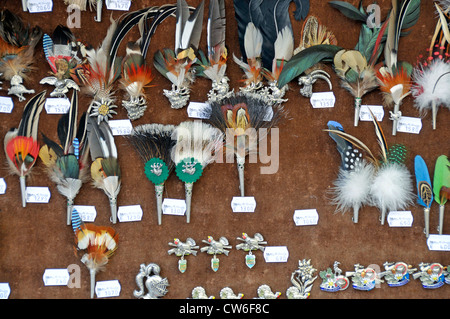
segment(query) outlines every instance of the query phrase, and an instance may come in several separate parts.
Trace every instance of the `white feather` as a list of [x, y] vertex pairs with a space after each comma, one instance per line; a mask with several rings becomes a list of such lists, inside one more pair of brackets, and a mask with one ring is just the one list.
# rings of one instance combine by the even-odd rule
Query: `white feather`
[[60, 179], [57, 184], [56, 186], [59, 193], [66, 197], [68, 199], [69, 199], [73, 200], [77, 195], [82, 185], [82, 180], [78, 179], [68, 178], [64, 179]]
[[412, 96], [414, 97], [415, 107], [419, 110], [421, 114], [425, 114], [430, 108], [431, 110], [432, 101], [436, 101], [436, 106], [443, 105], [450, 108], [450, 64], [436, 58], [425, 67], [421, 65], [414, 68], [412, 75], [412, 80], [415, 82], [411, 89]]
[[293, 54], [294, 46], [294, 41], [292, 32], [290, 28], [286, 26], [286, 27], [283, 28], [281, 32], [278, 32], [277, 38], [274, 44], [274, 52], [275, 50], [274, 60], [284, 60], [286, 61], [290, 60]]
[[261, 33], [259, 29], [256, 28], [252, 22], [251, 22], [247, 25], [244, 37], [244, 42], [245, 52], [248, 60], [249, 59], [254, 59], [260, 57], [262, 48], [263, 38]]

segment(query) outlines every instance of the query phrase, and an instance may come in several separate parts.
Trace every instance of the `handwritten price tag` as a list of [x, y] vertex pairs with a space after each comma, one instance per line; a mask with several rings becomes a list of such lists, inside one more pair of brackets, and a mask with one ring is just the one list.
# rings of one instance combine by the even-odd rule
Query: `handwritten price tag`
[[163, 214], [173, 215], [177, 215], [181, 216], [185, 214], [186, 208], [186, 204], [185, 200], [165, 198], [162, 205]]
[[450, 251], [450, 235], [444, 235], [430, 234], [427, 240], [427, 243], [429, 250], [440, 251]]
[[245, 212], [243, 213], [250, 212], [254, 212], [256, 207], [256, 201], [254, 197], [250, 196], [245, 196], [247, 197], [233, 197], [231, 204], [231, 209], [232, 207], [233, 212]]
[[331, 91], [329, 92], [317, 92], [313, 93], [310, 99], [310, 102], [313, 108], [330, 108], [334, 107], [335, 101], [335, 97], [334, 93]]
[[413, 217], [411, 211], [392, 211], [388, 213], [387, 220], [390, 227], [411, 227], [413, 222]]
[[95, 206], [79, 205], [75, 205], [74, 204], [73, 209], [77, 211], [82, 221], [87, 222], [94, 222], [97, 214]]
[[11, 113], [14, 107], [14, 105], [13, 101], [11, 97], [2, 97], [4, 96], [0, 97], [0, 113]]
[[68, 98], [47, 98], [45, 103], [45, 107], [47, 114], [63, 114], [67, 113], [69, 109], [71, 104]]
[[67, 269], [46, 269], [43, 275], [43, 279], [45, 287], [46, 286], [67, 286], [68, 281], [70, 277], [69, 273]]
[[187, 112], [189, 117], [192, 118], [209, 119], [211, 114], [211, 108], [209, 104], [208, 103], [194, 102], [190, 102], [187, 108]]
[[370, 113], [371, 110], [372, 112], [377, 120], [377, 121], [381, 122], [383, 119], [384, 115], [384, 111], [383, 106], [379, 105], [361, 105], [359, 119], [362, 121], [372, 121], [372, 116]]
[[289, 252], [286, 246], [269, 246], [264, 249], [264, 258], [266, 262], [287, 262], [289, 256]]
[[8, 299], [11, 291], [9, 284], [10, 283], [0, 283], [0, 299]]
[[141, 220], [143, 215], [143, 211], [140, 205], [130, 205], [128, 206], [120, 206], [118, 209], [118, 218], [120, 222], [126, 222], [139, 221]]
[[399, 120], [397, 124], [397, 131], [406, 133], [419, 134], [421, 130], [422, 126], [422, 122], [420, 118], [418, 118], [402, 116]]
[[50, 199], [51, 195], [51, 194], [48, 187], [27, 187], [26, 190], [26, 199], [27, 203], [48, 203]]
[[95, 288], [95, 292], [98, 298], [113, 297], [120, 296], [121, 286], [118, 280], [111, 280], [109, 281], [98, 281], [96, 284]]
[[28, 0], [27, 5], [28, 11], [31, 13], [50, 12], [52, 11], [53, 5], [53, 1], [51, 0]]
[[131, 1], [129, 0], [107, 0], [106, 3], [107, 9], [110, 10], [129, 11], [129, 9], [131, 5]]
[[130, 135], [132, 131], [132, 125], [130, 120], [129, 119], [125, 119], [123, 120], [109, 120], [109, 125], [111, 129], [114, 136], [121, 135]]
[[315, 209], [307, 209], [303, 210], [295, 210], [293, 218], [296, 225], [296, 226], [315, 225], [318, 223], [319, 216], [317, 210]]
[[4, 178], [0, 178], [0, 195], [2, 195], [6, 193], [7, 186], [5, 181]]

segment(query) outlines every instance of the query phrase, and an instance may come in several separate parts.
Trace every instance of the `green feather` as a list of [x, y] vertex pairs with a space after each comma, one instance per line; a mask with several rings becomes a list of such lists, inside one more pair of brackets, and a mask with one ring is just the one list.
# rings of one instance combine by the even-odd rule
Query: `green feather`
[[434, 198], [437, 203], [441, 205], [445, 204], [447, 200], [447, 196], [442, 196], [441, 191], [443, 187], [450, 188], [450, 162], [447, 156], [442, 155], [437, 158], [435, 166], [433, 185]]
[[405, 146], [401, 144], [396, 144], [389, 147], [387, 154], [387, 158], [388, 162], [402, 164], [406, 161], [407, 150]]
[[56, 164], [60, 169], [63, 174], [64, 178], [69, 178], [78, 179], [79, 177], [79, 164], [78, 160], [75, 155], [71, 154], [72, 155], [65, 155], [63, 156], [58, 158]]
[[332, 7], [338, 10], [345, 16], [353, 20], [362, 21], [362, 22], [366, 22], [368, 15], [361, 10], [362, 7], [360, 3], [360, 9], [358, 9], [349, 3], [342, 1], [330, 1], [329, 4]]

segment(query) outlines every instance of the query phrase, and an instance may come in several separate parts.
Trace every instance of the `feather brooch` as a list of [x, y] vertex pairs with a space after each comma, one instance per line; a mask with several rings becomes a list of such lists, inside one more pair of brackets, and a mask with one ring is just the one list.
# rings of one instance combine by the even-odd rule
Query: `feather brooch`
[[57, 133], [59, 139], [59, 143], [56, 142], [43, 135], [44, 144], [39, 151], [39, 156], [45, 165], [51, 181], [55, 182], [57, 189], [63, 196], [67, 198], [67, 225], [70, 225], [72, 212], [74, 201], [81, 188], [83, 183], [87, 181], [89, 176], [88, 149], [86, 131], [86, 113], [83, 113], [77, 128], [78, 98], [78, 94], [76, 90], [73, 93], [70, 107], [67, 113], [63, 115], [58, 122]]
[[118, 154], [111, 129], [108, 123], [102, 120], [99, 125], [93, 118], [88, 118], [87, 129], [89, 147], [91, 158], [93, 162], [90, 167], [91, 177], [93, 181], [93, 185], [98, 188], [103, 190], [109, 199], [111, 211], [111, 220], [114, 225], [117, 221], [117, 197], [120, 191], [121, 185], [121, 172], [118, 160]]
[[168, 98], [172, 108], [179, 109], [186, 105], [190, 96], [190, 85], [194, 82], [193, 65], [197, 59], [196, 53], [198, 49], [201, 36], [204, 7], [203, 0], [198, 7], [190, 14], [190, 9], [185, 0], [177, 0], [176, 19], [175, 44], [174, 50], [166, 48], [161, 51], [157, 51], [154, 56], [154, 66], [160, 73], [172, 83], [172, 89], [163, 91], [164, 95]]
[[18, 128], [14, 128], [5, 134], [4, 141], [4, 148], [6, 156], [6, 160], [9, 168], [12, 173], [19, 176], [22, 202], [22, 206], [26, 207], [27, 200], [26, 187], [26, 177], [31, 174], [32, 169], [38, 158], [39, 153], [38, 130], [39, 118], [45, 103], [45, 97], [46, 91], [44, 91], [31, 98], [25, 106], [21, 120], [19, 124]]
[[17, 96], [20, 102], [26, 100], [23, 94], [35, 94], [34, 90], [28, 89], [23, 85], [24, 79], [27, 79], [27, 75], [33, 68], [35, 48], [42, 36], [42, 31], [40, 27], [36, 26], [32, 28], [28, 25], [25, 25], [21, 18], [8, 10], [0, 11], [0, 73], [4, 79], [10, 82], [10, 87], [7, 94]]
[[96, 280], [96, 274], [100, 271], [104, 271], [111, 258], [115, 253], [118, 247], [119, 236], [113, 228], [105, 226], [98, 226], [91, 224], [85, 224], [80, 217], [77, 211], [74, 208], [72, 216], [72, 226], [75, 237], [75, 251], [85, 251], [81, 258], [81, 262], [89, 269], [90, 277], [90, 297], [93, 298], [94, 296]]
[[214, 161], [221, 153], [223, 142], [223, 135], [220, 130], [206, 123], [199, 121], [186, 121], [179, 124], [174, 131], [172, 137], [176, 142], [172, 149], [172, 159], [175, 165], [175, 172], [179, 179], [184, 183], [185, 187], [186, 213], [187, 223], [190, 223], [192, 193], [194, 184], [201, 176], [206, 166]]
[[171, 152], [175, 142], [172, 137], [175, 126], [171, 125], [155, 124], [145, 124], [134, 127], [127, 139], [140, 156], [145, 166], [145, 174], [148, 180], [154, 184], [156, 194], [157, 206], [158, 225], [161, 225], [162, 213], [162, 203], [164, 187], [165, 182], [173, 170], [174, 166], [171, 156]]
[[431, 205], [433, 201], [433, 191], [430, 177], [426, 163], [420, 155], [416, 155], [414, 163], [416, 180], [417, 194], [417, 201], [420, 205], [424, 207], [424, 216], [425, 224], [424, 233], [428, 239], [429, 233], [430, 211]]
[[433, 189], [434, 199], [439, 205], [439, 224], [438, 228], [439, 234], [443, 234], [444, 212], [446, 203], [450, 197], [450, 161], [446, 155], [440, 155], [436, 161], [434, 173], [433, 184]]

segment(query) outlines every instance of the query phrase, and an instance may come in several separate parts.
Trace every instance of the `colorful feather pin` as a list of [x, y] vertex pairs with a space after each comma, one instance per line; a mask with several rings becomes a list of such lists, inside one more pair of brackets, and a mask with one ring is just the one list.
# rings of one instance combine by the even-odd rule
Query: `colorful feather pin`
[[118, 160], [118, 154], [111, 129], [108, 123], [102, 120], [99, 125], [93, 118], [88, 118], [88, 124], [87, 128], [88, 136], [88, 140], [91, 158], [93, 162], [90, 169], [94, 186], [103, 190], [108, 197], [110, 202], [111, 214], [111, 220], [114, 225], [117, 221], [117, 197], [120, 191], [121, 185], [121, 172]]
[[118, 247], [119, 236], [113, 228], [105, 226], [98, 226], [90, 224], [85, 224], [80, 217], [76, 209], [74, 209], [72, 216], [72, 227], [74, 231], [75, 239], [76, 251], [86, 251], [81, 258], [81, 262], [84, 263], [89, 270], [90, 276], [90, 297], [94, 298], [95, 287], [96, 283], [96, 274], [100, 271], [104, 271], [109, 261], [115, 253]]
[[415, 160], [415, 171], [418, 201], [419, 204], [424, 207], [424, 215], [425, 225], [424, 232], [427, 238], [429, 237], [430, 208], [433, 201], [433, 191], [430, 177], [426, 163], [420, 155], [416, 155]]
[[200, 178], [206, 166], [214, 161], [221, 152], [223, 144], [223, 135], [220, 130], [206, 123], [199, 121], [186, 121], [179, 124], [175, 129], [172, 136], [176, 143], [172, 149], [172, 158], [175, 164], [175, 172], [178, 177], [185, 185], [186, 214], [187, 222], [190, 223], [191, 211], [191, 205], [193, 186], [196, 181]]
[[26, 187], [26, 177], [30, 175], [32, 169], [38, 158], [39, 152], [38, 131], [39, 117], [45, 103], [45, 97], [46, 91], [44, 91], [31, 98], [25, 106], [21, 120], [19, 124], [18, 128], [14, 128], [5, 134], [4, 141], [4, 147], [7, 163], [9, 168], [12, 173], [19, 176], [22, 202], [22, 206], [26, 207], [27, 200]]
[[42, 31], [40, 27], [36, 26], [32, 28], [28, 25], [25, 25], [21, 18], [8, 10], [0, 11], [0, 73], [4, 79], [10, 82], [10, 87], [7, 94], [17, 96], [20, 102], [26, 100], [23, 94], [34, 94], [35, 90], [27, 89], [22, 83], [27, 78], [27, 74], [33, 69], [34, 51], [37, 44], [42, 36]]
[[77, 129], [78, 97], [78, 93], [74, 89], [70, 107], [67, 113], [62, 116], [59, 121], [57, 131], [59, 139], [59, 143], [53, 141], [43, 134], [43, 138], [45, 145], [40, 148], [39, 156], [45, 165], [51, 181], [55, 182], [58, 192], [67, 198], [67, 225], [70, 225], [74, 201], [81, 188], [83, 183], [87, 181], [89, 176], [88, 151], [86, 131], [86, 122], [87, 116], [84, 112]]
[[226, 150], [232, 152], [233, 157], [236, 157], [239, 176], [239, 183], [241, 196], [245, 196], [244, 183], [244, 169], [246, 157], [250, 155], [255, 156], [258, 151], [258, 145], [261, 140], [266, 137], [270, 129], [276, 126], [285, 115], [283, 107], [279, 105], [273, 106], [262, 99], [239, 93], [210, 104], [211, 110], [211, 115], [207, 121], [214, 127], [220, 130], [226, 138], [225, 145]]
[[174, 50], [166, 48], [161, 51], [157, 51], [154, 56], [154, 65], [157, 70], [172, 83], [172, 90], [164, 90], [163, 93], [168, 99], [172, 108], [178, 109], [184, 107], [188, 102], [190, 95], [190, 85], [194, 82], [195, 76], [192, 71], [192, 67], [197, 59], [196, 53], [198, 49], [201, 36], [203, 19], [204, 5], [203, 0], [190, 16], [190, 9], [185, 0], [177, 0], [176, 20], [175, 43]]
[[439, 223], [438, 230], [439, 234], [443, 234], [444, 216], [444, 212], [446, 203], [450, 197], [450, 162], [447, 156], [441, 154], [436, 161], [433, 182], [433, 187], [434, 199], [439, 205]]
[[171, 152], [175, 142], [172, 137], [175, 126], [171, 125], [155, 124], [145, 124], [134, 127], [127, 139], [140, 156], [145, 166], [145, 174], [149, 181], [153, 183], [155, 187], [157, 206], [158, 225], [161, 225], [162, 213], [162, 205], [164, 186], [165, 182], [174, 168], [174, 164], [171, 158]]

